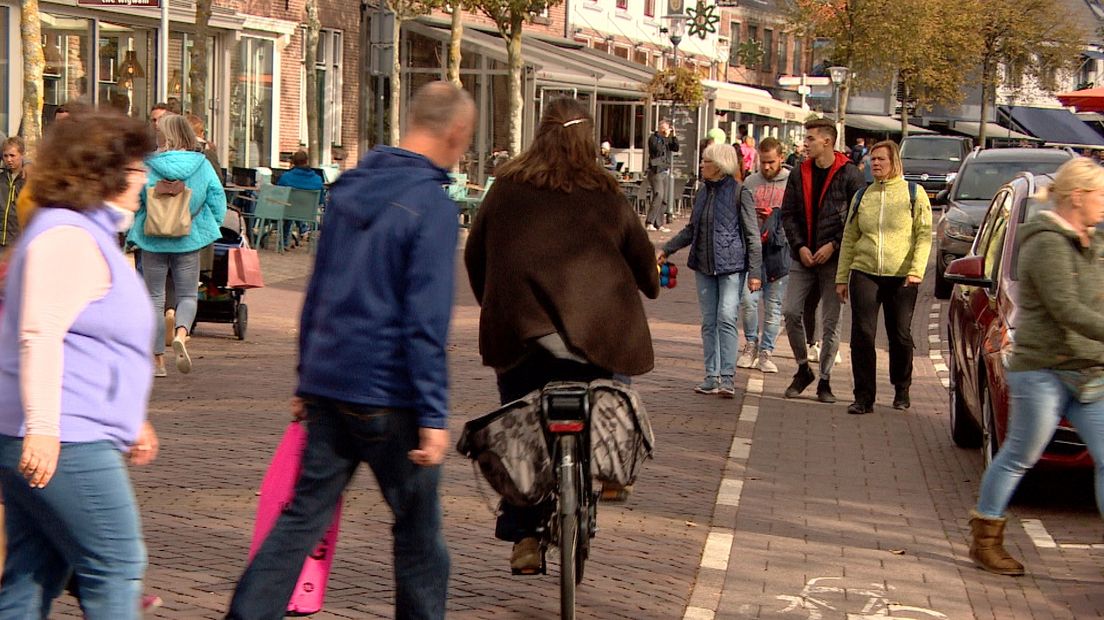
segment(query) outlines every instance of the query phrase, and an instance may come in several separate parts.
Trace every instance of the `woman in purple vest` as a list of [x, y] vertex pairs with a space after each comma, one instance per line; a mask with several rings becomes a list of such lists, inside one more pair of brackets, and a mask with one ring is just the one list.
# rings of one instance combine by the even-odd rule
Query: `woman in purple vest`
[[12, 254], [0, 320], [0, 480], [6, 512], [7, 553], [0, 590], [0, 618], [43, 618], [72, 573], [79, 585], [81, 606], [88, 620], [136, 618], [146, 560], [136, 504], [123, 458], [141, 465], [154, 460], [159, 442], [145, 415], [150, 388], [154, 318], [147, 289], [119, 250], [118, 233], [130, 227], [147, 176], [143, 160], [156, 146], [143, 122], [115, 115], [91, 113], [55, 126], [37, 151], [38, 183], [31, 189], [37, 208]]

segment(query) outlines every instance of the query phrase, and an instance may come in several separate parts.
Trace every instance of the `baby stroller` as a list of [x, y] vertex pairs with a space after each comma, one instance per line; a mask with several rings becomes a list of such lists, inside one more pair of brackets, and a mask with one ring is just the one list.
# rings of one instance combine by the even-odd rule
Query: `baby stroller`
[[[233, 223], [225, 220], [220, 230], [222, 237], [212, 245], [213, 255], [210, 268], [201, 270], [197, 306], [196, 318], [192, 328], [193, 333], [197, 322], [219, 323], [232, 323], [234, 335], [240, 340], [245, 340], [248, 321], [248, 307], [243, 301], [245, 289], [227, 287], [229, 257], [229, 249], [248, 247], [248, 242], [243, 234], [239, 215], [237, 231], [226, 225]], [[228, 221], [232, 211], [228, 210]]]

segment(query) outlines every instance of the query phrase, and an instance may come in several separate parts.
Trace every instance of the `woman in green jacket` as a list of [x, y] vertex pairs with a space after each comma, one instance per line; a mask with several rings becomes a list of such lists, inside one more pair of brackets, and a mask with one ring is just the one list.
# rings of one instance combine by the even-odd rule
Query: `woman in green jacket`
[[904, 180], [899, 148], [893, 141], [882, 141], [872, 147], [870, 157], [874, 183], [855, 195], [844, 232], [836, 277], [837, 293], [843, 303], [852, 301], [851, 354], [855, 400], [846, 410], [852, 414], [864, 414], [872, 411], [876, 392], [876, 340], [878, 307], [884, 305], [884, 322], [889, 341], [889, 377], [895, 388], [893, 408], [906, 410], [910, 405], [909, 389], [912, 377], [913, 344], [911, 325], [919, 286], [923, 278], [931, 247], [931, 207], [926, 194]]
[[1024, 567], [1003, 549], [1004, 512], [1024, 473], [1038, 461], [1063, 417], [1069, 420], [1083, 440], [1095, 464], [1095, 490], [1098, 509], [1104, 516], [1104, 311], [1104, 270], [1100, 264], [1104, 241], [1094, 228], [1104, 220], [1104, 169], [1088, 158], [1080, 157], [1061, 165], [1048, 189], [1054, 208], [1031, 217], [1019, 230], [1017, 311], [1011, 352], [1005, 361], [1010, 399], [1009, 428], [1000, 449], [983, 476], [977, 506], [971, 514], [970, 558], [983, 569], [1003, 575], [1023, 575]]

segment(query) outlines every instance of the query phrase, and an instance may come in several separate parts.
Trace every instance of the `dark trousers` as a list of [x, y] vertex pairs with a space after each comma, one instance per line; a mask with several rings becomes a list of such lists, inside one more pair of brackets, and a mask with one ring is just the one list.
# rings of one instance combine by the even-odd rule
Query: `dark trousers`
[[671, 176], [669, 171], [657, 171], [648, 173], [647, 179], [652, 191], [651, 202], [646, 219], [645, 225], [649, 224], [658, 228], [664, 226], [666, 222], [666, 218], [668, 191], [668, 186], [671, 181]]
[[810, 347], [819, 340], [816, 336], [817, 312], [820, 300], [820, 290], [817, 288], [810, 290], [806, 298], [802, 319], [805, 331], [806, 339], [806, 344]]
[[850, 274], [849, 292], [852, 314], [851, 339], [851, 356], [853, 372], [855, 401], [869, 405], [874, 403], [876, 392], [876, 376], [877, 356], [875, 346], [879, 306], [884, 306], [883, 312], [889, 347], [889, 369], [891, 383], [897, 388], [907, 388], [911, 385], [914, 344], [911, 331], [911, 325], [919, 287], [914, 286], [904, 287], [905, 277], [873, 276], [853, 269]]
[[[541, 349], [531, 354], [519, 365], [498, 374], [497, 381], [501, 403], [505, 404], [518, 399], [552, 381], [575, 381], [588, 382], [598, 379], [608, 379], [613, 377], [612, 373], [594, 366], [556, 358]], [[547, 521], [555, 505], [551, 502], [531, 507], [516, 507], [504, 501], [500, 503], [500, 514], [497, 521], [495, 535], [498, 539], [517, 543], [523, 538], [536, 536], [538, 528]]]
[[416, 413], [408, 410], [373, 408], [326, 400], [307, 402], [307, 443], [293, 501], [282, 514], [237, 585], [227, 618], [246, 620], [280, 620], [286, 615], [286, 608], [307, 554], [313, 549], [331, 523], [338, 499], [362, 461], [369, 463], [385, 500], [394, 514], [393, 541], [396, 619], [435, 620], [444, 619], [450, 562], [441, 527], [442, 518], [438, 495], [441, 466], [424, 467], [413, 464], [406, 454], [420, 445]]

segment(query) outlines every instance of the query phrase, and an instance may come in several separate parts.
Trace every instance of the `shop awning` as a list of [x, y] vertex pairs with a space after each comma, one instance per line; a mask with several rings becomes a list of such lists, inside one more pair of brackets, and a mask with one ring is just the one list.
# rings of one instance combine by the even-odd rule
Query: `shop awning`
[[1075, 107], [1080, 112], [1099, 112], [1104, 111], [1104, 87], [1099, 87], [1067, 92], [1057, 94], [1056, 97], [1063, 105]]
[[702, 80], [702, 85], [713, 92], [715, 109], [732, 111], [763, 116], [789, 122], [804, 122], [810, 111], [774, 98], [767, 91], [746, 86], [712, 80]]
[[[874, 132], [901, 133], [901, 119], [888, 116], [860, 114], [849, 113], [844, 117], [844, 121], [847, 126], [862, 130]], [[935, 132], [929, 129], [910, 124], [909, 129], [910, 134], [930, 134]]]
[[1015, 125], [1044, 140], [1047, 144], [1069, 146], [1104, 146], [1104, 138], [1091, 127], [1065, 108], [1044, 108], [1021, 106], [1000, 106], [1001, 111], [1009, 116]]
[[[1023, 140], [1034, 142], [1042, 142], [1043, 140], [1011, 129], [997, 124], [990, 122], [986, 124], [986, 135], [987, 139]], [[979, 132], [980, 126], [979, 122], [959, 121], [954, 121], [951, 125], [950, 129], [954, 132], [976, 138]]]

